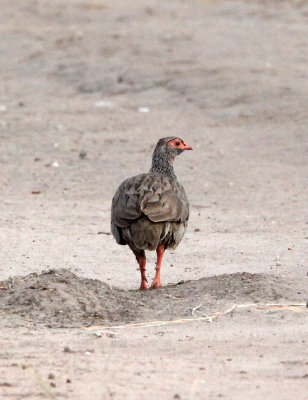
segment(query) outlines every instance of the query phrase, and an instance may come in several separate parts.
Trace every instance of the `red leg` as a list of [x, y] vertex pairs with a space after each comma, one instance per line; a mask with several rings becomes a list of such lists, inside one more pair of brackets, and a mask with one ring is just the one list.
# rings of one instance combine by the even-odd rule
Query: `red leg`
[[157, 259], [156, 274], [154, 280], [152, 284], [152, 288], [155, 289], [163, 287], [160, 279], [160, 273], [162, 260], [165, 249], [163, 244], [161, 244], [157, 247], [156, 251], [157, 255]]
[[144, 290], [148, 289], [147, 283], [146, 272], [146, 258], [144, 257], [140, 257], [138, 261], [140, 269], [141, 277], [141, 281], [140, 290]]

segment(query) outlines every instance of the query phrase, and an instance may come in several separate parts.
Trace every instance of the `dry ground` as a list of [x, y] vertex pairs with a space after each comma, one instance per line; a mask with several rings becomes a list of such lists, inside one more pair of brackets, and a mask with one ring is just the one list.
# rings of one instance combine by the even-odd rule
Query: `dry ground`
[[[283, 309], [257, 306], [237, 308], [223, 316], [234, 304], [305, 304], [308, 299], [307, 270], [307, 174], [308, 10], [306, 1], [213, 1], [149, 0], [145, 2], [70, 0], [39, 1], [1, 0], [0, 5], [0, 136], [1, 199], [0, 208], [0, 398], [7, 399], [168, 399], [291, 399], [306, 400], [308, 391], [307, 312], [304, 306]], [[166, 255], [162, 273], [163, 282], [169, 287], [154, 292], [138, 293], [139, 276], [133, 256], [127, 248], [119, 247], [108, 233], [110, 202], [117, 185], [125, 178], [149, 170], [151, 153], [158, 138], [177, 134], [194, 147], [194, 151], [177, 158], [176, 171], [190, 199], [191, 219], [185, 238], [177, 250]], [[160, 320], [181, 320], [175, 324], [119, 327], [123, 325]], [[149, 279], [154, 275], [154, 259], [152, 255], [148, 270]], [[95, 324], [105, 328], [82, 329]], [[212, 324], [204, 314], [214, 315]]]

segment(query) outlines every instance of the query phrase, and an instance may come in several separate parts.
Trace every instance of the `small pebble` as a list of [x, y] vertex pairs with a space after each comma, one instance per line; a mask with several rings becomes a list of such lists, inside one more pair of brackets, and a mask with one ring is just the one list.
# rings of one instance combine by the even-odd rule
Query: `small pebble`
[[53, 373], [49, 373], [48, 378], [50, 380], [51, 380], [55, 379], [55, 375]]
[[139, 107], [138, 110], [138, 112], [143, 113], [149, 113], [150, 109], [147, 107]]
[[63, 352], [68, 353], [72, 353], [73, 352], [70, 348], [69, 346], [65, 346], [63, 350]]
[[52, 387], [56, 387], [56, 384], [54, 382], [50, 382], [50, 386]]
[[86, 158], [87, 154], [88, 153], [84, 150], [81, 150], [79, 154], [79, 158], [82, 159]]
[[95, 108], [96, 107], [107, 108], [112, 108], [116, 105], [112, 102], [107, 100], [100, 100], [102, 101], [98, 101], [94, 103]]
[[111, 338], [115, 338], [117, 334], [117, 333], [112, 332], [108, 332], [104, 335], [106, 335], [106, 337]]

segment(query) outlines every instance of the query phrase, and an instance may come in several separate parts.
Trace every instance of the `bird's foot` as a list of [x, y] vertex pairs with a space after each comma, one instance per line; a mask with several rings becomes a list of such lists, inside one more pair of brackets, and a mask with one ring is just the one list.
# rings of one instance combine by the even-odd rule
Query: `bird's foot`
[[147, 290], [148, 288], [146, 281], [143, 280], [141, 283], [139, 290]]
[[162, 284], [160, 280], [155, 280], [155, 278], [151, 286], [151, 289], [155, 289], [162, 288]]

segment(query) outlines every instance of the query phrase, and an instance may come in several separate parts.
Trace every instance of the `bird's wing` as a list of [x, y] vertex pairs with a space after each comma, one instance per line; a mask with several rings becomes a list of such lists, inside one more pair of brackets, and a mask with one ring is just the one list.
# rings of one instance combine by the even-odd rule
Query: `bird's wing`
[[112, 221], [118, 226], [123, 228], [129, 226], [131, 221], [137, 219], [144, 214], [153, 222], [174, 221], [187, 221], [189, 214], [189, 204], [183, 187], [178, 183], [176, 179], [172, 180], [159, 174], [148, 173], [129, 178], [122, 183], [117, 190], [112, 202]]

